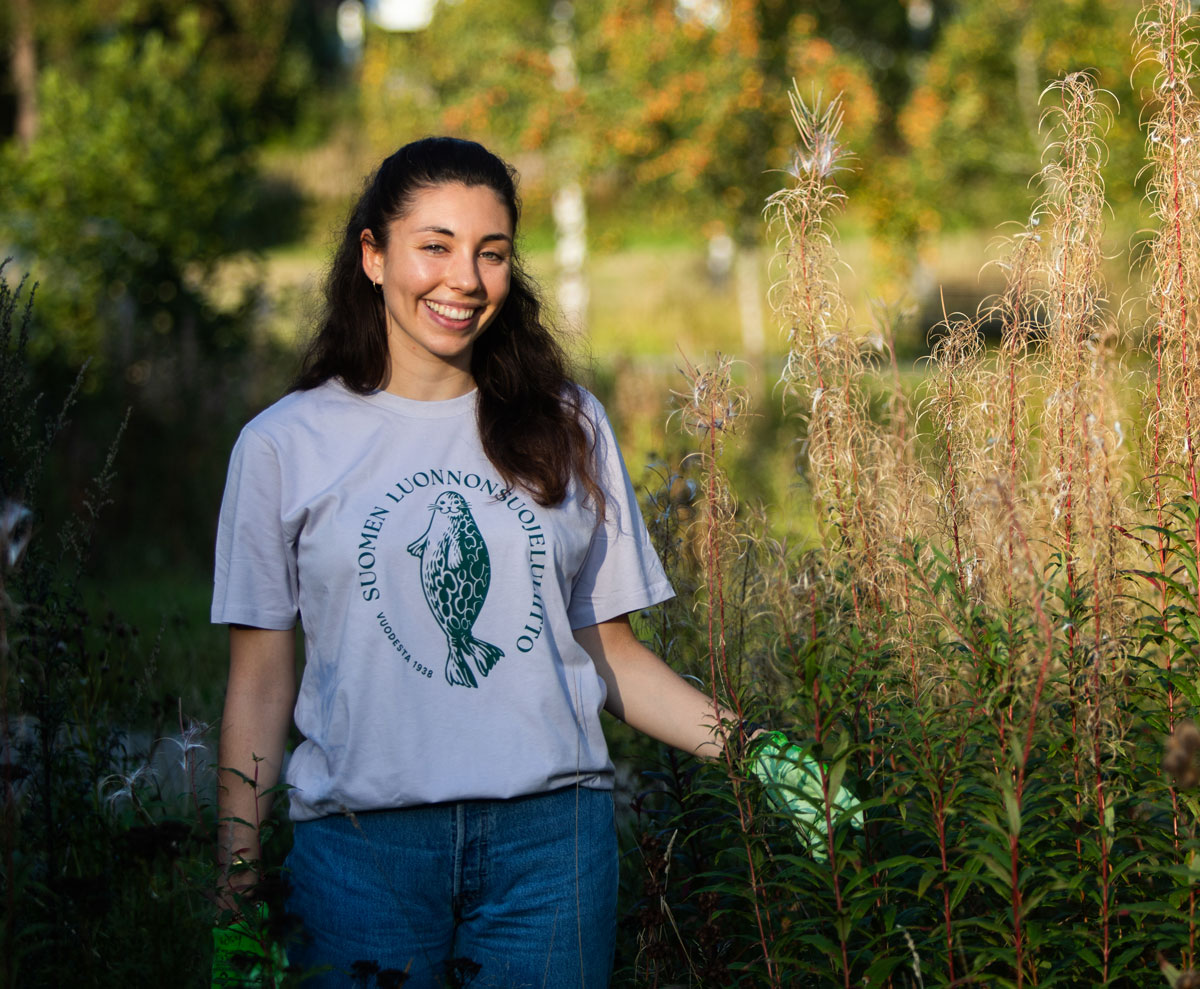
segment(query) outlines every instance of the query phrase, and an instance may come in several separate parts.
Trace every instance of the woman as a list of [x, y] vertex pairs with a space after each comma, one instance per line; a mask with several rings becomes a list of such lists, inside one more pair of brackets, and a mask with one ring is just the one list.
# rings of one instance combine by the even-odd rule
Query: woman
[[[221, 736], [220, 858], [228, 903], [253, 878], [259, 847], [256, 823], [266, 816], [292, 713], [303, 739], [287, 768], [295, 843], [288, 860], [292, 911], [302, 918], [306, 938], [291, 960], [328, 971], [312, 985], [345, 985], [348, 971], [405, 971], [407, 987], [443, 985], [455, 966], [474, 973], [475, 986], [604, 986], [609, 978], [614, 943], [616, 863], [611, 794], [612, 772], [598, 718], [601, 707], [660, 740], [701, 756], [719, 752], [721, 712], [635, 639], [627, 615], [673, 595], [651, 546], [612, 433], [599, 403], [567, 378], [563, 353], [541, 321], [539, 303], [515, 256], [518, 202], [512, 169], [476, 143], [435, 137], [407, 145], [382, 163], [351, 215], [328, 279], [324, 316], [293, 391], [246, 426], [232, 456], [218, 534], [213, 621], [230, 624], [231, 666]], [[297, 694], [294, 658], [296, 617], [305, 631], [306, 665]]]

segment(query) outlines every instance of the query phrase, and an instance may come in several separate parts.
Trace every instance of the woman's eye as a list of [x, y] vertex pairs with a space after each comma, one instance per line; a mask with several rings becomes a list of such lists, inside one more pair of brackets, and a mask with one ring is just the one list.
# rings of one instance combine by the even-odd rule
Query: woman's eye
[[432, 243], [423, 246], [423, 250], [430, 253], [443, 253], [447, 250], [444, 245], [436, 243]]
[[481, 255], [484, 259], [494, 263], [502, 263], [507, 261], [507, 256], [497, 252], [489, 251], [481, 252]]

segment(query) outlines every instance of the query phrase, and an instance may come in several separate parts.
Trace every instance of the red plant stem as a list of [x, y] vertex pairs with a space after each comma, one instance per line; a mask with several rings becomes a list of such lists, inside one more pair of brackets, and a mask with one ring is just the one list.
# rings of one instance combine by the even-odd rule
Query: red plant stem
[[[1110, 952], [1110, 877], [1109, 849], [1106, 819], [1106, 803], [1100, 742], [1098, 726], [1093, 726], [1092, 733], [1095, 786], [1101, 861], [1100, 867], [1101, 904], [1103, 979], [1104, 983], [1108, 982]], [[1097, 708], [1094, 717], [1099, 721], [1099, 694], [1100, 686], [1099, 665], [1102, 659], [1097, 652], [1093, 664], [1093, 687]]]
[[[826, 389], [824, 372], [820, 351], [820, 342], [817, 336], [817, 319], [812, 316], [818, 306], [812, 295], [812, 280], [811, 259], [805, 247], [807, 243], [807, 219], [801, 223], [798, 239], [798, 251], [801, 283], [804, 287], [804, 305], [811, 345], [811, 359], [816, 374], [819, 393], [823, 396]], [[846, 503], [839, 474], [836, 455], [831, 439], [832, 431], [826, 424], [828, 420], [814, 406], [813, 415], [810, 425], [826, 434], [826, 445], [829, 453], [828, 464], [838, 518], [837, 525], [849, 546], [850, 540], [849, 512]], [[851, 597], [856, 620], [860, 617], [857, 582], [851, 581]]]
[[[831, 875], [837, 916], [841, 917], [843, 910], [843, 901], [840, 883], [838, 860], [836, 856], [829, 784], [829, 780], [823, 760], [817, 760], [824, 802], [826, 848]], [[820, 703], [820, 682], [814, 678], [813, 686], [814, 720], [814, 743], [819, 746], [824, 742]], [[847, 943], [839, 929], [838, 936], [842, 959], [844, 988], [851, 989], [850, 972]]]
[[[1029, 712], [1024, 742], [1018, 763], [1014, 791], [1014, 798], [1019, 819], [1021, 812], [1028, 760], [1033, 740], [1037, 714], [1053, 652], [1053, 630], [1042, 606], [1043, 593], [1040, 588], [1032, 595], [1031, 602], [1044, 638], [1044, 646]], [[1019, 834], [1010, 834], [1010, 880], [1012, 884], [1011, 903], [1013, 923], [1017, 989], [1022, 989], [1024, 978], [1022, 907], [1019, 870]], [[1032, 555], [1023, 532], [1014, 527], [1026, 559], [1032, 568]], [[1033, 968], [1033, 980], [1036, 985], [1036, 967]]]
[[[801, 224], [798, 240], [799, 245], [800, 279], [805, 289], [804, 300], [804, 309], [806, 313], [811, 345], [812, 364], [816, 373], [818, 390], [823, 394], [826, 390], [824, 373], [816, 327], [817, 321], [813, 314], [818, 306], [812, 296], [811, 286], [812, 282], [811, 260], [805, 246], [807, 242], [807, 220]], [[830, 468], [835, 497], [839, 511], [844, 512], [836, 460], [830, 445]], [[823, 428], [820, 424], [825, 421], [823, 417], [817, 416], [814, 408], [814, 415], [817, 419], [818, 428]]]
[[[721, 708], [717, 686], [718, 680], [716, 658], [719, 652], [724, 683], [737, 712], [739, 740], [743, 748], [746, 740], [742, 728], [744, 719], [740, 696], [730, 681], [726, 645], [726, 629], [723, 592], [723, 569], [719, 558], [718, 521], [712, 512], [717, 492], [716, 466], [717, 462], [716, 427], [719, 411], [715, 406], [709, 409], [709, 462], [706, 480], [706, 486], [709, 509], [706, 531], [708, 551], [708, 575], [709, 603], [707, 624], [712, 692], [715, 723], [721, 724]], [[770, 954], [769, 945], [775, 938], [768, 936], [769, 918], [764, 919], [761, 901], [764, 891], [758, 878], [749, 836], [752, 825], [752, 810], [741, 792], [740, 779], [728, 741], [722, 747], [739, 817], [739, 823], [746, 853], [751, 885], [754, 892], [754, 908], [763, 956], [771, 986], [780, 986], [779, 976]], [[716, 620], [714, 624], [714, 603], [716, 607]]]
[[[946, 467], [952, 538], [954, 547], [956, 583], [960, 596], [965, 597], [966, 589], [963, 571], [961, 544], [958, 522], [959, 518], [958, 492], [953, 453], [953, 430], [948, 430], [945, 437]], [[952, 420], [955, 399], [953, 369], [952, 365], [947, 376], [948, 388], [946, 399], [946, 416]]]
[[[1170, 177], [1171, 195], [1167, 220], [1174, 235], [1174, 277], [1181, 302], [1179, 331], [1185, 392], [1185, 431], [1190, 463], [1189, 479], [1195, 497], [1195, 480], [1190, 421], [1190, 402], [1186, 379], [1187, 352], [1186, 337], [1187, 304], [1183, 300], [1183, 275], [1184, 269], [1181, 210], [1182, 182], [1180, 163], [1179, 106], [1179, 80], [1177, 73], [1181, 29], [1178, 4], [1170, 3], [1167, 19], [1169, 32], [1165, 50], [1164, 68], [1167, 74], [1167, 98], [1170, 136]], [[1160, 571], [1165, 577], [1168, 572], [1168, 551], [1162, 531], [1163, 523], [1162, 464], [1160, 458], [1161, 441], [1160, 434], [1162, 415], [1163, 355], [1168, 324], [1167, 300], [1171, 283], [1171, 273], [1166, 269], [1158, 289], [1159, 305], [1158, 332], [1156, 336], [1156, 354], [1157, 368], [1154, 447], [1155, 487], [1158, 528], [1157, 536]], [[1173, 653], [1169, 638], [1163, 637], [1167, 643], [1165, 660], [1167, 681], [1168, 732], [1175, 730], [1175, 694], [1173, 682]], [[1173, 843], [1178, 851], [1180, 822], [1179, 807], [1175, 787], [1171, 785]], [[1164, 633], [1168, 630], [1167, 614], [1169, 595], [1167, 584], [1164, 579], [1160, 584], [1162, 621]], [[1189, 923], [1189, 943], [1194, 939], [1194, 925]]]
[[[1068, 452], [1068, 431], [1071, 440], [1077, 439], [1078, 405], [1078, 393], [1077, 382], [1072, 382], [1060, 370], [1057, 385], [1060, 401], [1057, 405], [1056, 417], [1058, 428], [1059, 466], [1060, 473], [1065, 479], [1065, 492], [1063, 515], [1064, 563], [1068, 588], [1069, 600], [1074, 601], [1075, 583], [1075, 567], [1073, 533], [1074, 459]], [[1061, 284], [1058, 300], [1058, 325], [1060, 353], [1072, 355], [1076, 372], [1080, 364], [1080, 332], [1072, 330], [1067, 320], [1071, 318], [1080, 318], [1081, 314], [1070, 312], [1081, 307], [1069, 305], [1068, 292], [1069, 277], [1068, 253], [1064, 252], [1061, 262]], [[1064, 196], [1064, 214], [1058, 226], [1068, 232], [1067, 239], [1076, 221], [1073, 215], [1073, 201], [1069, 193]], [[1077, 174], [1076, 141], [1067, 140], [1070, 151], [1065, 171], [1071, 179]], [[1071, 393], [1070, 430], [1066, 427], [1061, 409], [1061, 398], [1069, 384]], [[1075, 628], [1072, 620], [1068, 625], [1068, 657], [1073, 656]], [[1078, 119], [1067, 116], [1068, 120]]]
[[[929, 788], [933, 805], [938, 847], [943, 876], [948, 876], [948, 862], [944, 794], [942, 789], [945, 781], [944, 772], [937, 779], [938, 789]], [[944, 879], [942, 883], [944, 925], [947, 956], [948, 976], [950, 984], [954, 984], [955, 980], [950, 889], [948, 879]]]
[[[1099, 726], [1102, 717], [1101, 668], [1103, 661], [1103, 615], [1101, 561], [1098, 556], [1093, 566], [1093, 650], [1092, 673], [1092, 739], [1101, 862], [1101, 907], [1103, 978], [1107, 983], [1111, 950], [1110, 937], [1111, 897], [1109, 847], [1106, 820], [1106, 803]], [[1109, 484], [1108, 461], [1105, 457], [1101, 475], [1104, 497], [1111, 510], [1111, 502], [1108, 498]], [[1098, 543], [1095, 532], [1095, 518], [1091, 522], [1093, 546]]]
[[[1179, 97], [1176, 92], [1176, 81], [1174, 77], [1175, 59], [1171, 59], [1172, 98], [1170, 102], [1172, 153], [1173, 228], [1175, 239], [1176, 281], [1179, 303], [1179, 329], [1181, 353], [1181, 378], [1184, 398], [1185, 438], [1188, 483], [1193, 501], [1200, 500], [1200, 485], [1197, 478], [1195, 446], [1192, 423], [1192, 401], [1188, 345], [1189, 332], [1189, 309], [1185, 289], [1185, 253], [1181, 202], [1183, 178], [1180, 173]], [[1200, 559], [1200, 513], [1194, 513], [1192, 540], [1193, 559]], [[1176, 52], [1178, 22], [1172, 18], [1172, 54]], [[1189, 944], [1194, 941], [1194, 925], [1189, 923]], [[1193, 600], [1190, 604], [1200, 611], [1200, 602]]]
[[[1016, 376], [1017, 353], [1022, 344], [1022, 301], [1026, 271], [1023, 258], [1018, 256], [1017, 263], [1021, 278], [1015, 281], [1011, 291], [1012, 306], [1004, 353], [1007, 363], [1007, 417], [1009, 460], [1006, 492], [1004, 496], [1014, 507], [1017, 500], [1019, 465], [1019, 447], [1017, 413], [1019, 404]], [[1012, 721], [1017, 661], [1015, 646], [1014, 567], [1014, 547], [1011, 523], [1006, 532], [1006, 565], [1004, 572], [1006, 602], [1005, 613], [1007, 644], [1007, 658], [1006, 681], [1003, 696], [1007, 697], [1007, 721]], [[1001, 750], [1006, 744], [1006, 719], [1002, 716], [998, 723]]]
[[[1074, 683], [1074, 672], [1068, 674], [1071, 680], [1069, 687], [1069, 703], [1071, 715], [1071, 752], [1074, 781], [1073, 791], [1078, 821], [1082, 821], [1083, 817], [1082, 810], [1083, 802], [1081, 776], [1077, 706], [1076, 691]], [[1084, 867], [1082, 852], [1082, 835], [1078, 830], [1075, 835], [1075, 847], [1077, 859], [1077, 868], [1082, 872]], [[1081, 889], [1080, 894], [1081, 903], [1086, 895]]]
[[[1170, 225], [1174, 240], [1174, 277], [1179, 303], [1177, 311], [1181, 366], [1180, 370], [1184, 399], [1185, 443], [1187, 454], [1187, 478], [1190, 492], [1194, 500], [1199, 496], [1191, 415], [1191, 391], [1188, 346], [1188, 306], [1184, 292], [1185, 256], [1181, 200], [1183, 195], [1180, 161], [1179, 106], [1179, 80], [1176, 74], [1180, 27], [1177, 6], [1171, 4], [1170, 36], [1167, 48], [1168, 99], [1171, 147], [1170, 166], [1171, 194]], [[1175, 707], [1171, 649], [1168, 645], [1166, 660], [1168, 683], [1168, 730], [1174, 729]], [[1189, 956], [1195, 954], [1194, 891], [1189, 894]], [[1175, 788], [1171, 786], [1174, 844], [1179, 847], [1179, 809]], [[1193, 553], [1200, 559], [1200, 515], [1196, 516], [1192, 532]], [[1166, 574], [1166, 553], [1159, 533], [1161, 571]], [[1160, 299], [1165, 302], [1171, 278], [1167, 275], [1166, 282], [1159, 290]], [[1161, 351], [1166, 320], [1160, 316], [1159, 345]], [[1163, 614], [1165, 631], [1167, 588], [1163, 582]]]
[[[916, 628], [913, 613], [911, 591], [911, 584], [906, 570], [902, 582], [902, 593], [903, 609], [908, 633], [905, 638], [905, 647], [908, 651], [910, 684], [914, 706], [919, 702], [919, 689], [917, 665], [917, 651], [915, 647], [916, 637]], [[914, 551], [914, 561], [916, 555]]]
[[[948, 843], [946, 833], [946, 804], [945, 791], [947, 768], [944, 758], [932, 774], [933, 782], [926, 785], [933, 808], [933, 816], [943, 877], [948, 876]], [[952, 912], [949, 881], [944, 877], [941, 884], [943, 897], [943, 919], [946, 943], [949, 985], [955, 984], [953, 944]], [[927, 723], [924, 717], [919, 716], [922, 752], [913, 751], [914, 760], [918, 763], [923, 761], [933, 770], [935, 760]], [[966, 732], [960, 731], [956, 744], [955, 762], [960, 758]], [[914, 708], [919, 702], [919, 696], [914, 696]]]

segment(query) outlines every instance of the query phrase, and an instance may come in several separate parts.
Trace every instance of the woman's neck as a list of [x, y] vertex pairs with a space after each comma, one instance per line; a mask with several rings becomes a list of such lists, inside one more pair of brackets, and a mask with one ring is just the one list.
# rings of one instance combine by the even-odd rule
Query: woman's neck
[[468, 370], [440, 361], [423, 363], [415, 367], [407, 362], [399, 362], [393, 359], [388, 380], [384, 387], [385, 391], [415, 401], [440, 401], [456, 398], [473, 391], [477, 385]]

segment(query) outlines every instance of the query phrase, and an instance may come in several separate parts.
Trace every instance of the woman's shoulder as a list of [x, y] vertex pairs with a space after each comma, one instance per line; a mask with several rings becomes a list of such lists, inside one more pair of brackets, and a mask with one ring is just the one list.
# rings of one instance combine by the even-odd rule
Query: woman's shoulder
[[359, 404], [355, 396], [336, 379], [331, 379], [310, 389], [290, 391], [259, 413], [244, 426], [243, 432], [279, 441], [298, 430], [306, 431], [329, 423], [331, 418], [351, 411]]
[[592, 392], [582, 385], [574, 381], [569, 381], [563, 394], [564, 401], [570, 403], [585, 420], [593, 426], [597, 426], [607, 421], [608, 417], [602, 402]]

